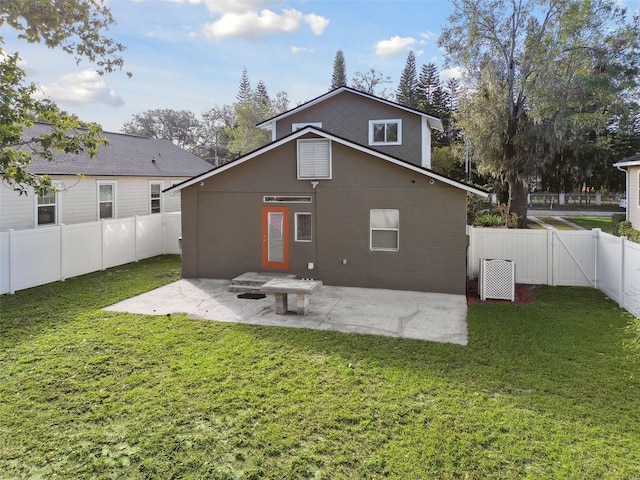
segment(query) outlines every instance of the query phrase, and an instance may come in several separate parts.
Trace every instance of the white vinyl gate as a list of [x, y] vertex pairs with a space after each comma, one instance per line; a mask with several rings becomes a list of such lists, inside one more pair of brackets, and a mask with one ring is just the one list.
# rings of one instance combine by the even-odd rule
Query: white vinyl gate
[[500, 229], [468, 227], [469, 242], [468, 255], [468, 278], [478, 278], [480, 259], [501, 259], [515, 261], [516, 283], [560, 286], [591, 286], [601, 290], [636, 317], [640, 317], [640, 245], [629, 241], [624, 237], [618, 237], [604, 233], [600, 229], [575, 231], [547, 229], [548, 230]]

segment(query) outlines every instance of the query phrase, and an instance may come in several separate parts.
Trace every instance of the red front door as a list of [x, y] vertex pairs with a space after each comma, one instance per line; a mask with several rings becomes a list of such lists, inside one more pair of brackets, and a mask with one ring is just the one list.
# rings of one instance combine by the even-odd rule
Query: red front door
[[289, 266], [289, 213], [287, 207], [262, 207], [262, 269], [288, 270]]

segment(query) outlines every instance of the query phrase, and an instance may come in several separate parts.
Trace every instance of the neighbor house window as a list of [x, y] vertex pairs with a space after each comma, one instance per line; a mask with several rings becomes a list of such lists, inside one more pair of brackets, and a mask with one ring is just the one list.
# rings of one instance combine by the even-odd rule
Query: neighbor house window
[[157, 213], [161, 213], [162, 209], [162, 187], [164, 183], [160, 182], [153, 181], [149, 183], [150, 203], [150, 213], [153, 214]]
[[56, 192], [53, 188], [47, 187], [41, 193], [37, 195], [36, 212], [36, 220], [38, 226], [51, 225], [56, 225], [58, 222], [58, 196]]
[[297, 144], [298, 146], [298, 179], [331, 179], [331, 148], [329, 139], [300, 139]]
[[373, 120], [369, 121], [369, 145], [398, 145], [402, 143], [402, 121], [399, 119], [392, 119], [390, 120]]
[[300, 242], [312, 242], [312, 232], [311, 213], [303, 212], [295, 212], [295, 241]]
[[399, 251], [399, 210], [395, 209], [370, 209], [370, 249], [374, 251]]
[[318, 128], [322, 128], [322, 123], [320, 122], [309, 122], [307, 123], [292, 123], [292, 132], [294, 132], [303, 128], [307, 126], [312, 126]]
[[116, 218], [115, 200], [116, 198], [116, 183], [112, 182], [98, 181], [98, 219], [109, 219]]

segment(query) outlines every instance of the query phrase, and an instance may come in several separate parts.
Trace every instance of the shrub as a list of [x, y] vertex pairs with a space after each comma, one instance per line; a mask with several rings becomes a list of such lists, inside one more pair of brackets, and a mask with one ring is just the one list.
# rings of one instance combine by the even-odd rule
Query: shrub
[[621, 222], [625, 221], [626, 217], [626, 214], [622, 213], [617, 213], [612, 215], [612, 227], [613, 231], [617, 234], [618, 230], [618, 227]]
[[631, 222], [625, 220], [618, 223], [617, 234], [619, 236], [625, 236], [631, 241], [638, 243], [640, 243], [640, 231], [636, 230], [632, 228]]
[[476, 215], [472, 223], [474, 226], [485, 227], [493, 227], [504, 226], [505, 221], [502, 215], [498, 213], [490, 212], [487, 212]]

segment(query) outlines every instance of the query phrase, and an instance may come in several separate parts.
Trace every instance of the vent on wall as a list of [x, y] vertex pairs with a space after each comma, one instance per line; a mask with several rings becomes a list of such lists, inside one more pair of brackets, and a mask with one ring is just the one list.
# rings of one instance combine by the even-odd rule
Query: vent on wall
[[487, 259], [480, 259], [479, 286], [479, 292], [481, 301], [488, 299], [501, 299], [515, 301], [515, 262], [509, 260]]

